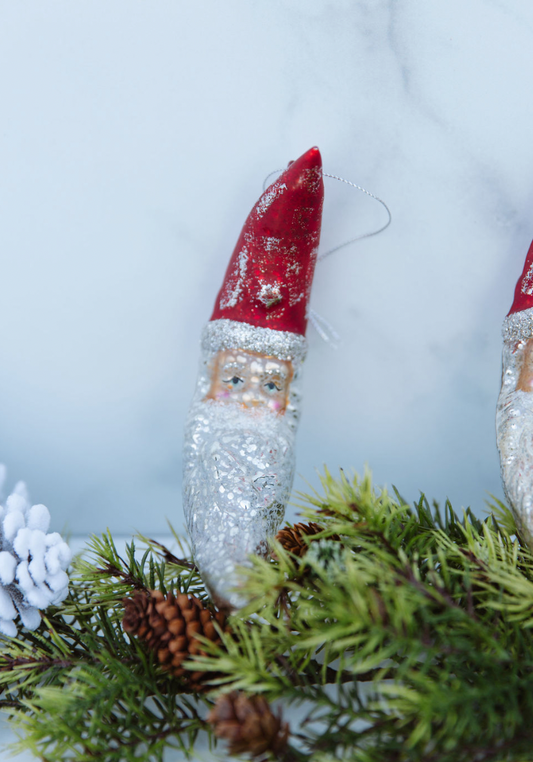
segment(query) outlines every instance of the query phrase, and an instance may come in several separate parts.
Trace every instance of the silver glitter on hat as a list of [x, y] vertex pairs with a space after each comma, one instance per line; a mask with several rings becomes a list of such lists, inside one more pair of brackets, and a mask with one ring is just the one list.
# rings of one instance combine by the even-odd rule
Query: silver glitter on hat
[[505, 318], [502, 328], [502, 333], [504, 341], [514, 342], [527, 339], [533, 337], [533, 308], [529, 308], [524, 310], [512, 313]]
[[265, 307], [270, 308], [282, 301], [281, 289], [279, 284], [268, 284], [265, 283], [261, 284], [259, 294], [257, 298]]
[[232, 349], [239, 348], [246, 351], [252, 351], [277, 357], [282, 360], [290, 360], [295, 363], [301, 363], [305, 359], [307, 348], [307, 341], [303, 335], [285, 331], [274, 330], [236, 321], [224, 319], [219, 319], [207, 322], [202, 335], [202, 349], [208, 353], [213, 353], [221, 349]]

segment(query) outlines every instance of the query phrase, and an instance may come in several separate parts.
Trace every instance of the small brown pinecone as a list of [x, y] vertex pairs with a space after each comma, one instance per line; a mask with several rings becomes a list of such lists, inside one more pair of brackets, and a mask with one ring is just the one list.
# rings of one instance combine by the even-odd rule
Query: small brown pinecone
[[262, 696], [248, 696], [244, 693], [235, 691], [230, 693], [219, 696], [207, 719], [212, 726], [217, 737], [225, 739], [229, 742], [228, 749], [229, 753], [233, 755], [247, 753], [256, 758], [268, 752], [278, 756], [286, 749], [289, 732], [289, 723], [282, 723], [281, 712], [276, 716], [272, 711], [267, 701]]
[[[311, 521], [309, 524], [300, 523], [296, 524], [292, 527], [286, 527], [282, 529], [277, 533], [276, 538], [281, 544], [284, 549], [302, 558], [308, 550], [309, 546], [304, 540], [304, 536], [310, 537], [324, 531], [324, 527]], [[336, 534], [329, 539], [337, 540], [340, 539]]]
[[198, 598], [181, 593], [164, 595], [159, 591], [148, 592], [136, 592], [132, 598], [125, 598], [123, 602], [125, 610], [122, 624], [125, 631], [144, 640], [149, 648], [156, 652], [158, 660], [165, 669], [171, 672], [174, 676], [186, 679], [192, 689], [197, 691], [205, 688], [204, 683], [213, 677], [212, 673], [187, 671], [181, 666], [183, 661], [192, 656], [206, 654], [197, 635], [206, 637], [215, 643], [219, 643], [220, 639], [214, 625], [215, 621], [223, 630], [228, 631], [224, 614], [207, 608]]
[[150, 596], [146, 593], [136, 591], [133, 598], [123, 598], [123, 604], [125, 608], [125, 613], [122, 621], [122, 625], [125, 632], [135, 635], [141, 639], [144, 639], [150, 628], [148, 622], [148, 607], [150, 600]]

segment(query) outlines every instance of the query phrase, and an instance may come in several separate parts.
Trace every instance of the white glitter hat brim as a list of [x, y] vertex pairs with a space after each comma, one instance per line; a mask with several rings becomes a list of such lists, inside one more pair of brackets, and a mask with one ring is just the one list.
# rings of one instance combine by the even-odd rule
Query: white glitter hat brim
[[503, 323], [502, 330], [502, 334], [504, 341], [515, 342], [515, 341], [526, 340], [533, 337], [533, 308], [528, 309], [513, 313], [506, 317]]
[[299, 334], [250, 325], [251, 324], [225, 319], [217, 319], [206, 324], [202, 336], [202, 348], [204, 352], [213, 353], [223, 349], [240, 349], [274, 356], [281, 360], [289, 360], [295, 362], [301, 362], [305, 359], [307, 344], [305, 337]]

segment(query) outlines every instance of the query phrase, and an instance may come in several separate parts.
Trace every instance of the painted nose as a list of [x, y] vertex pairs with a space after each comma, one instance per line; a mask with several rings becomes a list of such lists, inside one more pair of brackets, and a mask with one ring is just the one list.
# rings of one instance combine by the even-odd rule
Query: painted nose
[[260, 406], [265, 404], [264, 400], [260, 398], [260, 397], [256, 395], [249, 394], [244, 396], [243, 397], [243, 402], [246, 407], [255, 407]]

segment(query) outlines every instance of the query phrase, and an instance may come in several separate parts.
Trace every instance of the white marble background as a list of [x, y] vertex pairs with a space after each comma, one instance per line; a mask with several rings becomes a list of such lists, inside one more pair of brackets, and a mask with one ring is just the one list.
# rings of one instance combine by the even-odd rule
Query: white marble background
[[[483, 511], [487, 491], [502, 496], [493, 424], [500, 378], [500, 328], [533, 233], [533, 4], [528, 0], [329, 0], [204, 0], [200, 3], [171, 0], [0, 0], [0, 459], [8, 464], [12, 480], [26, 478], [35, 499], [50, 506], [55, 527], [79, 534], [111, 528], [118, 533], [166, 531], [166, 516], [179, 528], [182, 521], [180, 486], [182, 428], [195, 381], [198, 337], [210, 311], [237, 236], [267, 174], [316, 143], [321, 148], [326, 171], [346, 177], [383, 197], [392, 209], [394, 224], [382, 235], [362, 241], [324, 262], [317, 271], [312, 304], [342, 335], [343, 346], [335, 352], [311, 332], [305, 382], [305, 408], [299, 436], [298, 490], [317, 483], [315, 468], [373, 469], [377, 483], [394, 484], [411, 501], [423, 490], [430, 496]], [[378, 205], [330, 181], [327, 186], [322, 249], [379, 226], [384, 217]], [[1, 749], [10, 736], [0, 729]]]
[[[411, 501], [423, 490], [431, 497], [483, 511], [488, 491], [502, 496], [494, 431], [494, 412], [500, 379], [500, 330], [533, 233], [533, 4], [528, 0], [397, 0], [185, 1], [179, 0], [0, 0], [0, 316], [0, 455], [13, 479], [25, 478], [35, 499], [50, 506], [55, 527], [80, 534], [101, 530], [165, 532], [167, 516], [179, 529], [182, 522], [180, 487], [182, 427], [195, 382], [199, 338], [243, 222], [260, 193], [264, 177], [317, 143], [327, 171], [348, 178], [384, 198], [393, 212], [393, 224], [385, 233], [358, 243], [320, 264], [311, 304], [343, 337], [336, 352], [310, 330], [303, 419], [300, 430], [296, 490], [317, 483], [315, 468], [373, 469], [377, 484], [394, 484]], [[376, 203], [329, 180], [323, 230], [323, 249], [380, 225], [385, 215]]]

